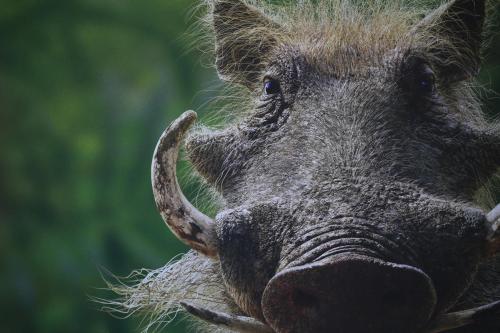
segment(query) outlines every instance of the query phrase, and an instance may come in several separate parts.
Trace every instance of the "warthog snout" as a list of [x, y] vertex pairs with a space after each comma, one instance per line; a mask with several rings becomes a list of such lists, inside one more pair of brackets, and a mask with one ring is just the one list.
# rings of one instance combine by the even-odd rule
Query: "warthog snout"
[[[343, 254], [321, 262], [287, 269], [276, 275], [268, 284], [263, 294], [262, 305], [264, 316], [271, 327], [278, 332], [345, 332], [360, 333], [365, 332], [378, 333], [405, 332], [409, 333], [420, 330], [430, 319], [436, 304], [436, 294], [431, 280], [423, 271], [410, 266], [396, 264], [364, 256]], [[411, 332], [408, 328], [415, 328]]]

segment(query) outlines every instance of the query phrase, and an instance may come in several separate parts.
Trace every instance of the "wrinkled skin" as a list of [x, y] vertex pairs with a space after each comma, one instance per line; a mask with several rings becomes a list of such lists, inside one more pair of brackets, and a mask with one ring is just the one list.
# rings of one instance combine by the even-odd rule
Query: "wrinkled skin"
[[[232, 13], [249, 11], [246, 23], [262, 24], [265, 19], [256, 11], [236, 1], [215, 1], [213, 16], [218, 56], [217, 66], [222, 78], [246, 85], [255, 98], [255, 110], [238, 124], [218, 132], [192, 133], [185, 144], [189, 158], [202, 176], [219, 190], [224, 199], [224, 207], [214, 220], [214, 242], [225, 287], [243, 313], [267, 324], [276, 332], [419, 333], [439, 314], [500, 300], [498, 262], [488, 241], [488, 222], [483, 211], [473, 203], [473, 196], [479, 185], [494, 174], [500, 164], [500, 139], [493, 126], [485, 122], [476, 103], [463, 89], [479, 64], [477, 58], [484, 8], [483, 1], [456, 1], [427, 20], [439, 20], [458, 5], [462, 10], [474, 2], [474, 7], [459, 27], [470, 30], [463, 44], [470, 48], [460, 67], [452, 68], [412, 43], [390, 49], [372, 62], [365, 62], [358, 68], [340, 73], [318, 64], [317, 55], [309, 52], [313, 47], [291, 43], [260, 44], [268, 57], [265, 61], [257, 59], [240, 66], [230, 64], [225, 52], [258, 56], [240, 49], [245, 45], [225, 44], [221, 36], [228, 32], [223, 19]], [[448, 332], [493, 333], [500, 329], [500, 318]], [[339, 50], [348, 58], [352, 50]]]

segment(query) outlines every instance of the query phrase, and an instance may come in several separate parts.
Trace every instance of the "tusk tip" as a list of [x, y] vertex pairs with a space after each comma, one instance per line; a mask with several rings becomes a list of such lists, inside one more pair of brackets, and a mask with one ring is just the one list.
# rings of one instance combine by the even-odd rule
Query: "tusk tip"
[[188, 130], [197, 119], [197, 113], [194, 111], [190, 110], [181, 114], [172, 124], [166, 131], [170, 130], [175, 133], [182, 135]]
[[192, 110], [187, 110], [189, 111], [185, 111], [180, 117], [181, 120], [184, 119], [188, 121], [195, 121], [197, 118], [197, 114], [196, 112]]

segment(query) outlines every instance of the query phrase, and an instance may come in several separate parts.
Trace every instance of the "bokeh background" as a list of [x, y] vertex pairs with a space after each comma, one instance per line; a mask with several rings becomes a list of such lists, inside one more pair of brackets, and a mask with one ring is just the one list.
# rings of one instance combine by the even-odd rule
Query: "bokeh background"
[[[211, 60], [195, 49], [189, 52], [193, 39], [185, 33], [195, 20], [191, 10], [196, 2], [189, 0], [0, 0], [0, 332], [86, 332], [139, 332], [140, 319], [118, 320], [98, 310], [99, 306], [89, 301], [89, 296], [103, 296], [97, 288], [104, 287], [99, 271], [105, 269], [122, 276], [139, 267], [158, 268], [185, 249], [167, 230], [155, 209], [150, 188], [150, 160], [156, 140], [165, 126], [183, 111], [193, 108], [206, 117], [212, 110], [205, 106], [218, 92], [215, 70], [205, 65]], [[497, 35], [487, 56], [481, 79], [491, 91], [484, 96], [491, 116], [500, 110], [500, 39]], [[183, 182], [184, 191], [193, 201], [200, 197], [197, 182]], [[167, 328], [167, 332], [184, 332], [187, 327], [181, 322]], [[181, 164], [181, 180], [188, 169]]]

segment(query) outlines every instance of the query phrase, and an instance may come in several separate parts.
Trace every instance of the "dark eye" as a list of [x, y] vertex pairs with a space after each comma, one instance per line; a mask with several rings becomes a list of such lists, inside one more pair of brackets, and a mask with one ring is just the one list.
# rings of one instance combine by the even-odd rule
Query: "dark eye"
[[433, 70], [429, 64], [423, 59], [416, 57], [412, 57], [403, 63], [404, 67], [402, 69], [402, 80], [399, 81], [401, 86], [411, 98], [432, 97], [436, 90], [436, 78]]
[[267, 78], [264, 82], [264, 91], [266, 95], [273, 95], [279, 93], [281, 90], [279, 82], [275, 79]]
[[428, 94], [434, 92], [435, 88], [435, 78], [434, 74], [430, 68], [431, 67], [425, 66], [422, 70], [420, 74], [421, 75], [417, 75], [416, 80], [416, 88], [422, 92], [422, 93], [426, 93]]

